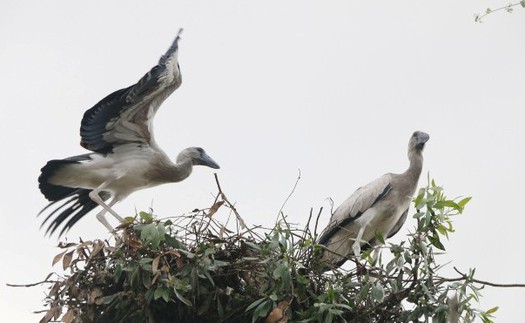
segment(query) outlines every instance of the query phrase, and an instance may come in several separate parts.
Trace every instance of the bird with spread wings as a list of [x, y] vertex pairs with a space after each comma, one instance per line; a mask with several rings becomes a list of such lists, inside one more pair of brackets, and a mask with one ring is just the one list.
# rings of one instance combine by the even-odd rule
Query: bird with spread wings
[[156, 143], [153, 134], [153, 119], [159, 107], [181, 84], [181, 75], [178, 59], [178, 54], [181, 29], [170, 47], [157, 64], [135, 84], [111, 93], [84, 113], [80, 128], [81, 146], [93, 152], [64, 159], [50, 160], [42, 169], [38, 180], [41, 192], [51, 202], [40, 213], [50, 211], [42, 225], [51, 220], [46, 232], [52, 234], [63, 224], [60, 235], [66, 232], [88, 213], [100, 205], [103, 209], [95, 216], [109, 231], [114, 230], [105, 217], [105, 213], [109, 213], [122, 222], [122, 218], [112, 209], [113, 205], [122, 200], [135, 191], [163, 184], [182, 181], [190, 175], [194, 165], [202, 165], [217, 169], [220, 166], [199, 147], [186, 148], [178, 154], [176, 161], [172, 162], [163, 150]]

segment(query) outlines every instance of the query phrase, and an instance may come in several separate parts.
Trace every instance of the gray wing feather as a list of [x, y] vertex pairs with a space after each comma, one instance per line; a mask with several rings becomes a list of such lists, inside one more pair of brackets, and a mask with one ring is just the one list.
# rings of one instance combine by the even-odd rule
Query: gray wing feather
[[152, 120], [156, 112], [164, 100], [181, 85], [181, 76], [177, 58], [180, 35], [180, 31], [165, 55], [162, 56], [158, 63], [135, 84], [126, 88], [116, 91], [107, 96], [90, 109], [86, 111], [82, 120], [80, 132], [81, 136], [81, 145], [90, 150], [101, 153], [111, 152], [115, 146], [133, 142], [151, 144], [153, 140]]
[[386, 174], [381, 177], [358, 189], [335, 210], [326, 229], [322, 232], [319, 241], [320, 244], [324, 244], [342, 227], [355, 220], [376, 203], [387, 196], [391, 190], [390, 179], [390, 174]]
[[394, 226], [390, 231], [387, 237], [388, 238], [389, 238], [395, 235], [401, 228], [406, 221], [409, 209], [406, 209], [397, 222]]

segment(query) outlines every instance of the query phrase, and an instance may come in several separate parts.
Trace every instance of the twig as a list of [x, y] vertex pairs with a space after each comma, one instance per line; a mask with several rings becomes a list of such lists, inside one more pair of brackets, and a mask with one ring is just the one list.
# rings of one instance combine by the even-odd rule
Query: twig
[[[481, 280], [472, 278], [471, 281], [480, 284], [493, 287], [510, 288], [525, 288], [525, 284], [521, 284], [517, 283], [507, 284], [495, 283]], [[453, 267], [454, 269], [461, 277], [457, 278], [449, 278], [439, 277], [444, 281], [452, 282], [456, 281], [460, 281], [468, 279], [469, 276], [464, 273], [460, 272], [456, 267]]]
[[481, 23], [483, 18], [488, 15], [498, 11], [504, 10], [510, 13], [513, 11], [513, 7], [521, 5], [521, 6], [525, 8], [525, 1], [521, 0], [520, 2], [512, 3], [510, 3], [505, 6], [494, 9], [487, 8], [484, 14], [476, 14], [474, 18], [475, 22], [479, 22]]
[[39, 282], [28, 284], [12, 284], [6, 283], [6, 286], [11, 287], [32, 287], [43, 284], [48, 283], [56, 283], [56, 281], [48, 280], [44, 280]]
[[314, 238], [317, 239], [318, 231], [317, 233], [318, 225], [318, 224], [323, 208], [322, 206], [319, 210], [318, 214], [316, 218], [314, 229]]
[[298, 169], [298, 175], [293, 187], [291, 191], [283, 203], [278, 213], [277, 217], [276, 222], [278, 222], [279, 217], [282, 213], [283, 208], [284, 208], [288, 201], [291, 197], [295, 191], [296, 188], [301, 177], [301, 171], [302, 170]]
[[261, 239], [262, 237], [251, 229], [247, 227], [247, 226], [235, 207], [227, 198], [222, 189], [220, 185], [217, 173], [214, 173], [214, 175], [218, 190], [219, 190], [219, 194], [228, 207], [232, 210], [241, 226], [242, 229], [246, 229], [252, 236], [252, 238], [257, 237], [257, 238]]

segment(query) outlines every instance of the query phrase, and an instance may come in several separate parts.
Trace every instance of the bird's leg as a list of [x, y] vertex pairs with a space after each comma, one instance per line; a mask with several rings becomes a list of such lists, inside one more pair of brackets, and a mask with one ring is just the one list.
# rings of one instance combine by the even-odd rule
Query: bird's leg
[[[113, 199], [109, 205], [104, 202], [96, 190], [94, 190], [89, 193], [90, 198], [98, 204], [104, 208], [104, 212], [99, 213], [103, 218], [105, 212], [109, 212], [111, 214], [120, 222], [124, 222], [123, 218], [121, 217], [111, 208], [118, 200], [116, 197]], [[100, 221], [100, 219], [97, 214], [97, 217]]]
[[355, 240], [352, 246], [352, 251], [353, 249], [354, 254], [358, 259], [360, 258], [361, 250], [361, 243], [364, 242], [362, 239], [365, 229], [367, 225], [365, 225], [361, 227]]
[[104, 215], [107, 211], [104, 209], [96, 215], [96, 217], [99, 221], [100, 222], [107, 228], [109, 232], [113, 232], [114, 228], [111, 226], [107, 220]]
[[[105, 214], [107, 211], [107, 209], [105, 207], [103, 210], [96, 215], [96, 218], [109, 230], [107, 231], [113, 232], [114, 230], [114, 228], [110, 225], [105, 216]], [[111, 208], [118, 200], [116, 197], [107, 205], [110, 210], [112, 210]], [[120, 222], [123, 222], [123, 220], [120, 220]], [[99, 203], [96, 201], [95, 201], [95, 202]]]
[[[116, 196], [111, 202], [108, 206], [102, 199], [99, 194], [105, 188], [112, 182], [113, 182], [113, 178], [112, 180], [108, 180], [104, 182], [96, 188], [92, 190], [89, 194], [89, 197], [95, 202], [104, 208], [104, 211], [106, 211], [113, 215], [120, 223], [124, 222], [123, 218], [118, 215], [111, 207], [112, 206], [119, 200]], [[104, 221], [105, 220], [104, 216], [105, 212], [102, 212], [97, 215], [97, 219], [102, 222], [105, 223], [99, 218], [104, 218]]]

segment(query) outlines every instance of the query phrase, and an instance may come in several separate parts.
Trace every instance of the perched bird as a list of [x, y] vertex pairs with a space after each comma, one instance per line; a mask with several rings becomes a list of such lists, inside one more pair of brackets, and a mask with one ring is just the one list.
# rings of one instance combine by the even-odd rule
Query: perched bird
[[376, 243], [376, 234], [380, 234], [384, 238], [390, 238], [398, 232], [406, 220], [410, 202], [417, 188], [418, 181], [422, 170], [423, 162], [422, 152], [430, 135], [417, 130], [410, 138], [408, 146], [408, 157], [410, 164], [408, 168], [404, 173], [398, 174], [388, 173], [357, 190], [335, 210], [326, 229], [321, 234], [318, 242], [326, 247], [321, 258], [327, 270], [341, 266], [352, 253], [358, 257], [361, 253], [361, 249], [366, 250]]
[[[181, 85], [181, 75], [177, 57], [181, 29], [171, 46], [155, 66], [135, 84], [112, 93], [85, 112], [80, 127], [81, 146], [94, 152], [58, 160], [51, 160], [42, 169], [39, 178], [39, 187], [42, 193], [51, 203], [38, 214], [58, 203], [57, 207], [47, 216], [42, 225], [52, 219], [45, 233], [52, 234], [64, 223], [60, 235], [70, 229], [79, 219], [98, 206], [103, 208], [96, 216], [99, 221], [105, 225], [108, 230], [114, 230], [104, 216], [107, 211], [122, 222], [122, 218], [112, 209], [113, 205], [122, 200], [134, 191], [163, 184], [182, 181], [189, 176], [194, 165], [202, 165], [217, 169], [219, 165], [204, 152], [203, 148], [193, 147], [184, 149], [173, 163], [154, 140], [152, 124], [155, 113], [166, 98]], [[112, 197], [110, 203], [105, 202]]]

